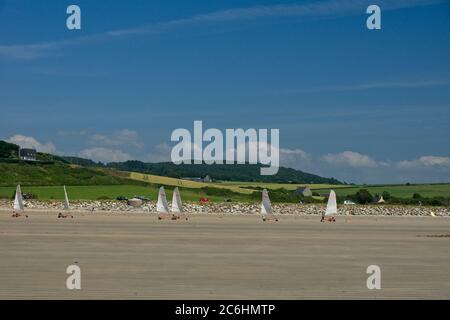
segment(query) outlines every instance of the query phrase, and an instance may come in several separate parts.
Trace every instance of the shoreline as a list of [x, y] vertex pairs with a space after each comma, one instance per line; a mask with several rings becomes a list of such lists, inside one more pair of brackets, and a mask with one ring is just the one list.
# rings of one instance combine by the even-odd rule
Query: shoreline
[[[450, 217], [450, 207], [401, 206], [397, 205], [384, 205], [338, 205], [338, 216], [432, 216], [433, 213], [436, 217]], [[90, 201], [78, 200], [70, 203], [71, 210], [67, 212], [92, 214], [92, 213], [131, 214], [157, 214], [155, 201], [149, 201], [140, 206], [136, 207], [131, 206], [124, 202], [105, 200], [98, 200]], [[221, 215], [260, 215], [260, 204], [251, 203], [218, 203], [200, 204], [187, 202], [183, 204], [183, 211], [187, 214], [197, 215], [200, 214], [210, 215], [214, 214]], [[320, 216], [325, 209], [325, 204], [300, 204], [272, 203], [274, 215], [283, 216]], [[63, 211], [63, 202], [51, 200], [49, 201], [29, 200], [25, 202], [25, 212], [59, 212]], [[0, 212], [13, 212], [13, 200], [0, 200]]]

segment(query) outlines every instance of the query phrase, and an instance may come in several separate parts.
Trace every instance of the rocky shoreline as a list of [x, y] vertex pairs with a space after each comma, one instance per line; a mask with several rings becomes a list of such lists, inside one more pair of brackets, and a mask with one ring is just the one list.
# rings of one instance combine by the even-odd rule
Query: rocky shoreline
[[[446, 207], [399, 206], [383, 205], [339, 205], [339, 215], [386, 216], [429, 216], [433, 214], [437, 216], [450, 216], [450, 208]], [[72, 211], [97, 212], [106, 212], [119, 213], [124, 212], [135, 213], [156, 213], [156, 202], [152, 201], [145, 202], [141, 206], [135, 207], [127, 204], [127, 202], [115, 201], [100, 201], [73, 201], [70, 205]], [[191, 203], [183, 203], [183, 209], [187, 214], [206, 213], [243, 214], [260, 214], [260, 205], [248, 203], [211, 203], [207, 204]], [[273, 209], [275, 214], [298, 215], [321, 215], [325, 209], [325, 205], [315, 204], [273, 204]], [[24, 202], [25, 210], [46, 210], [57, 211], [63, 209], [63, 201], [49, 201], [29, 200]], [[5, 200], [0, 200], [0, 207], [3, 209], [12, 209], [13, 201]]]

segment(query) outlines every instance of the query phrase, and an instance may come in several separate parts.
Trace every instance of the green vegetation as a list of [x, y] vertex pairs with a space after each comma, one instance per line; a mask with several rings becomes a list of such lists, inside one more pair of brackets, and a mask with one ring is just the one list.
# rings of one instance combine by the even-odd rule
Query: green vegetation
[[335, 185], [337, 184], [326, 184], [320, 183], [322, 184], [296, 183], [279, 183], [257, 182], [233, 181], [221, 181], [219, 185], [226, 186], [233, 186], [238, 187], [244, 189], [259, 189], [257, 188], [276, 189], [283, 188], [289, 190], [295, 190], [299, 187], [308, 186], [311, 190], [318, 189], [323, 189], [334, 188], [332, 189], [340, 188], [344, 188], [349, 187], [349, 185], [341, 184]]
[[[338, 197], [343, 197], [354, 194], [361, 189], [365, 189], [373, 195], [381, 195], [385, 192], [389, 193], [390, 196], [398, 198], [412, 198], [415, 192], [424, 197], [439, 197], [450, 198], [450, 184], [409, 184], [407, 185], [370, 185], [348, 186], [342, 186], [338, 188], [334, 186], [333, 187], [319, 188], [310, 188], [317, 192], [323, 196], [328, 196], [329, 190], [334, 189]], [[383, 196], [385, 200], [387, 199]]]
[[370, 193], [370, 192], [365, 189], [360, 189], [360, 190], [356, 192], [356, 194], [352, 197], [350, 197], [358, 203], [361, 204], [367, 204], [372, 202], [373, 201], [373, 197]]
[[384, 201], [383, 204], [410, 205], [415, 205], [438, 206], [450, 206], [450, 196], [445, 197], [443, 196], [434, 196], [424, 197], [418, 193], [414, 193], [411, 197], [397, 197], [393, 196], [387, 191], [383, 191], [381, 195], [378, 193], [374, 195], [366, 189], [359, 189], [355, 194], [337, 195], [337, 199], [338, 203], [342, 203], [346, 200], [350, 200], [356, 203], [365, 205], [363, 204], [377, 203], [382, 197]]
[[287, 189], [295, 189], [298, 184], [319, 184], [323, 187], [334, 185], [341, 185], [341, 182], [333, 178], [325, 178], [312, 174], [289, 168], [280, 167], [278, 173], [273, 176], [260, 176], [260, 168], [264, 166], [259, 164], [251, 165], [253, 164], [207, 165], [208, 164], [192, 165], [186, 164], [176, 165], [170, 162], [154, 163], [146, 163], [134, 160], [123, 162], [114, 162], [106, 164], [99, 162], [97, 163], [91, 160], [77, 157], [61, 157], [70, 163], [86, 167], [109, 168], [116, 169], [125, 172], [130, 172], [146, 174], [151, 177], [155, 176], [178, 179], [188, 177], [195, 177], [202, 178], [208, 175], [212, 177], [215, 181], [220, 181], [225, 185], [234, 185], [245, 184], [258, 186], [258, 184], [273, 184], [275, 188], [284, 187]]
[[[21, 184], [24, 190], [40, 199], [62, 199], [62, 185], [66, 185], [71, 191], [71, 199], [114, 199], [118, 196], [146, 195], [155, 200], [159, 186], [164, 185], [171, 197], [171, 190], [177, 186], [183, 193], [183, 198], [188, 201], [196, 201], [203, 196], [213, 201], [223, 201], [228, 198], [234, 201], [260, 201], [262, 188], [270, 190], [270, 197], [273, 202], [295, 203], [300, 202], [321, 202], [326, 200], [331, 189], [335, 190], [340, 202], [349, 199], [362, 204], [372, 203], [375, 197], [382, 195], [386, 203], [397, 204], [450, 205], [450, 184], [413, 184], [409, 183], [402, 185], [347, 185], [333, 179], [324, 178], [297, 170], [282, 167], [276, 176], [260, 176], [261, 165], [205, 165], [176, 165], [172, 163], [145, 163], [138, 161], [129, 161], [121, 163], [111, 163], [106, 165], [77, 157], [61, 157], [43, 153], [37, 153], [37, 161], [20, 161], [17, 155], [19, 146], [0, 140], [0, 197], [10, 198], [17, 184]], [[292, 192], [300, 186], [308, 186], [313, 192], [313, 197], [307, 199]], [[179, 179], [183, 177], [203, 177], [209, 174], [215, 181], [211, 183], [206, 183]]]
[[229, 185], [215, 182], [211, 183], [207, 183], [169, 177], [146, 174], [142, 173], [132, 172], [119, 171], [112, 169], [101, 169], [110, 174], [115, 175], [119, 174], [123, 177], [144, 182], [160, 185], [175, 186], [189, 188], [212, 188], [231, 190], [235, 192], [241, 193], [245, 193], [249, 194], [253, 192], [253, 190], [244, 188], [240, 188], [239, 186]]
[[18, 158], [18, 154], [19, 146], [14, 144], [13, 144], [3, 141], [0, 140], [0, 158], [9, 159], [16, 159]]
[[19, 150], [19, 146], [15, 144], [10, 143], [0, 140], [0, 163], [34, 163], [47, 164], [51, 164], [56, 161], [69, 164], [69, 161], [67, 161], [61, 157], [54, 155], [46, 153], [36, 152], [36, 161], [26, 161], [20, 160], [18, 154]]
[[100, 162], [95, 162], [89, 159], [80, 158], [78, 157], [69, 156], [65, 156], [61, 158], [68, 162], [77, 165], [87, 167], [104, 167], [104, 164]]
[[36, 160], [38, 161], [45, 162], [49, 162], [49, 163], [57, 161], [63, 163], [69, 164], [69, 162], [65, 160], [61, 157], [54, 155], [45, 153], [37, 152], [36, 156]]
[[[159, 188], [155, 186], [123, 185], [95, 185], [90, 186], [66, 186], [69, 197], [71, 201], [76, 200], [113, 200], [120, 196], [124, 196], [130, 198], [134, 196], [145, 196], [153, 200], [157, 199]], [[247, 202], [252, 201], [251, 196], [227, 191], [226, 190], [225, 195], [219, 192], [223, 191], [212, 188], [198, 189], [190, 189], [180, 188], [183, 201], [198, 201], [200, 198], [205, 197], [214, 202], [223, 202], [225, 198], [231, 198], [233, 202]], [[62, 186], [22, 186], [23, 193], [32, 194], [36, 196], [34, 198], [41, 200], [47, 200], [56, 199], [60, 200], [64, 199], [64, 195]], [[15, 191], [15, 187], [0, 187], [0, 198], [11, 199]], [[166, 187], [166, 194], [169, 202], [172, 196], [173, 188]], [[258, 200], [262, 196], [259, 194]]]
[[61, 162], [57, 162], [46, 164], [20, 161], [19, 163], [0, 163], [0, 186], [14, 186], [18, 184], [27, 185], [43, 186], [58, 185], [107, 185], [130, 184], [141, 185], [145, 183], [110, 175], [98, 170], [70, 165]]
[[[119, 196], [132, 197], [136, 195], [146, 196], [153, 200], [157, 200], [158, 190], [158, 186], [154, 185], [86, 185], [82, 186], [66, 186], [71, 200], [112, 200]], [[182, 195], [183, 201], [197, 201], [204, 196], [214, 202], [222, 202], [226, 199], [230, 199], [234, 202], [257, 202], [261, 201], [261, 193], [259, 189], [250, 194], [238, 193], [231, 190], [210, 187], [198, 188], [181, 188], [180, 189]], [[450, 198], [436, 197], [425, 197], [417, 193], [413, 196], [402, 198], [393, 197], [390, 193], [386, 191], [382, 195], [387, 204], [416, 205], [420, 204], [425, 205], [450, 205]], [[290, 190], [281, 188], [270, 190], [270, 194], [271, 202], [278, 203], [297, 203], [301, 201], [305, 203], [319, 203], [328, 201], [326, 196], [322, 199], [306, 198], [300, 195], [296, 195]], [[28, 194], [32, 194], [34, 199], [44, 200], [57, 199], [62, 200], [64, 196], [62, 186], [22, 186], [22, 191]], [[352, 200], [357, 203], [363, 204], [367, 204], [371, 203], [373, 198], [377, 196], [366, 189], [358, 190], [354, 193], [343, 196], [338, 195], [338, 202], [341, 203], [347, 199]], [[10, 199], [14, 195], [15, 187], [11, 186], [9, 187], [0, 187], [0, 198], [6, 198]], [[167, 196], [170, 202], [172, 195], [173, 186], [165, 186]]]
[[194, 165], [184, 164], [176, 165], [170, 162], [162, 163], [146, 163], [138, 161], [127, 161], [119, 163], [109, 163], [106, 167], [114, 168], [119, 170], [146, 173], [156, 175], [176, 178], [189, 177], [204, 177], [207, 175], [211, 176], [214, 180], [227, 181], [242, 181], [272, 183], [290, 183], [294, 184], [305, 183], [312, 184], [316, 183], [337, 185], [343, 183], [333, 178], [325, 178], [312, 174], [289, 168], [280, 167], [278, 173], [272, 176], [269, 175], [265, 176], [260, 174], [260, 168], [264, 166], [257, 164], [232, 164], [226, 165], [214, 164], [210, 165], [204, 164], [198, 164]]
[[[298, 202], [307, 203], [320, 203], [323, 199], [319, 199], [312, 197], [304, 197], [303, 195], [294, 193], [293, 190], [289, 190], [284, 188], [272, 189], [268, 189], [266, 188], [269, 192], [269, 196], [272, 202], [287, 203], [300, 203]], [[262, 187], [253, 187], [254, 190], [259, 190], [251, 193], [251, 198], [255, 201], [261, 201], [261, 192], [264, 188]]]

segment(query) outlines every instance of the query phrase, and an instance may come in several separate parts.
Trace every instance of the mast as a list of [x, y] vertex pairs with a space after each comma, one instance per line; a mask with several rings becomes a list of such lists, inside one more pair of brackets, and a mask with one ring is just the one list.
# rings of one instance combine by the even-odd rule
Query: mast
[[63, 188], [64, 188], [64, 197], [65, 195], [64, 208], [65, 210], [69, 210], [70, 208], [69, 201], [65, 185]]
[[263, 216], [265, 214], [272, 214], [273, 212], [268, 192], [265, 188], [262, 193], [261, 214], [262, 212]]

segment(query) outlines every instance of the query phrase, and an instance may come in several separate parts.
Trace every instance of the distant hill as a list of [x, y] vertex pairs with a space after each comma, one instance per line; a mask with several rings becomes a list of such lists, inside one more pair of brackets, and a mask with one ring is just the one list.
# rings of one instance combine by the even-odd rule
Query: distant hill
[[86, 167], [104, 167], [104, 164], [100, 162], [95, 162], [89, 159], [82, 158], [73, 156], [63, 156], [62, 158], [70, 163]]
[[[20, 147], [18, 145], [4, 141], [0, 140], [0, 161], [12, 163], [17, 163], [19, 159], [18, 152]], [[61, 162], [70, 163], [70, 161], [65, 161], [62, 157], [46, 153], [38, 152], [36, 154], [36, 160], [44, 162], [60, 161]]]
[[280, 167], [277, 175], [269, 176], [260, 175], [261, 164], [237, 164], [223, 165], [215, 164], [211, 165], [203, 164], [190, 165], [186, 164], [176, 165], [170, 162], [154, 163], [146, 163], [139, 161], [118, 162], [105, 164], [87, 159], [76, 157], [63, 157], [37, 152], [37, 162], [19, 160], [17, 155], [19, 146], [0, 140], [0, 186], [13, 185], [19, 183], [33, 185], [52, 185], [65, 184], [69, 185], [122, 184], [126, 183], [137, 184], [138, 182], [123, 177], [114, 170], [104, 170], [109, 168], [124, 171], [129, 171], [145, 173], [161, 176], [177, 178], [196, 177], [204, 177], [209, 175], [213, 180], [275, 183], [310, 184], [343, 184], [334, 178], [326, 178], [290, 168]]
[[136, 185], [145, 185], [145, 183], [124, 178], [110, 174], [97, 169], [74, 166], [58, 161], [51, 163], [33, 163], [29, 162], [9, 163], [0, 162], [0, 186], [14, 186], [18, 184], [31, 186], [74, 185], [119, 185], [123, 184]]
[[260, 182], [275, 183], [291, 183], [296, 184], [305, 183], [312, 184], [342, 184], [342, 182], [333, 178], [326, 178], [290, 168], [280, 167], [278, 173], [272, 176], [268, 176], [260, 175], [260, 168], [264, 166], [257, 164], [234, 164], [226, 165], [214, 164], [210, 165], [204, 164], [198, 164], [194, 165], [184, 164], [176, 165], [170, 162], [156, 163], [146, 163], [139, 161], [127, 161], [123, 162], [108, 163], [107, 167], [125, 171], [132, 171], [176, 178], [191, 177], [205, 177], [207, 174], [215, 180], [230, 181]]
[[40, 186], [63, 185], [118, 185], [122, 184], [141, 185], [149, 185], [145, 183], [129, 179], [103, 171], [98, 168], [90, 168], [74, 165], [61, 157], [45, 153], [37, 153], [37, 161], [23, 161], [18, 159], [18, 152], [19, 146], [4, 141], [0, 141], [0, 186], [14, 186], [18, 184]]

